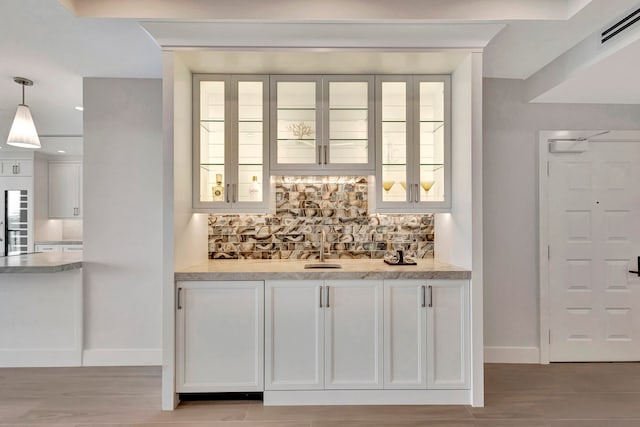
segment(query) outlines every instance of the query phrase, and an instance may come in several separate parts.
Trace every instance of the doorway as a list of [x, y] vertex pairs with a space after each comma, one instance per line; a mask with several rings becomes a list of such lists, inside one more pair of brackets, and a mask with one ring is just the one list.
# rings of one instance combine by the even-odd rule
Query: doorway
[[[635, 361], [640, 360], [640, 276], [629, 271], [638, 271], [638, 257], [640, 253], [640, 138], [634, 139], [630, 134], [622, 133], [627, 138], [616, 138], [610, 133], [591, 139], [586, 137], [584, 132], [582, 136], [558, 137], [541, 136], [540, 214], [541, 300], [541, 361], [546, 362], [558, 362]], [[546, 354], [543, 344], [547, 338]]]

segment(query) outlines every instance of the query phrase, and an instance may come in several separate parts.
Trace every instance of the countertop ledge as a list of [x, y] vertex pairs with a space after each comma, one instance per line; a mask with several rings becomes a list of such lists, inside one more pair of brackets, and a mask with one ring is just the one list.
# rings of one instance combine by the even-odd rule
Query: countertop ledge
[[78, 253], [35, 253], [29, 254], [0, 257], [0, 273], [52, 273], [73, 270], [82, 268], [82, 255]]
[[327, 259], [326, 263], [339, 263], [344, 267], [340, 269], [304, 269], [304, 265], [311, 262], [318, 262], [313, 260], [211, 260], [205, 263], [177, 270], [175, 274], [175, 281], [236, 280], [272, 280], [276, 279], [291, 280], [344, 279], [434, 279], [467, 280], [471, 278], [471, 271], [431, 259], [418, 260], [418, 264], [414, 266], [393, 266], [385, 264], [382, 259], [368, 260], [343, 260]]

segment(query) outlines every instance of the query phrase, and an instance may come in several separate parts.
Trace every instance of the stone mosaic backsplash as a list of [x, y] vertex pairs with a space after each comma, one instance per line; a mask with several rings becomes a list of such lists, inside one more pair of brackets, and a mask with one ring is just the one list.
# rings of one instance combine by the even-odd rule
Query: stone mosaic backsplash
[[237, 214], [209, 214], [209, 257], [213, 259], [318, 259], [322, 243], [321, 234], [325, 232], [324, 250], [326, 259], [335, 258], [383, 258], [387, 251], [392, 252], [402, 249], [407, 256], [418, 258], [432, 258], [434, 246], [433, 214], [416, 215], [396, 214], [368, 214], [368, 186], [367, 177], [276, 177], [275, 192], [276, 214], [253, 215]]

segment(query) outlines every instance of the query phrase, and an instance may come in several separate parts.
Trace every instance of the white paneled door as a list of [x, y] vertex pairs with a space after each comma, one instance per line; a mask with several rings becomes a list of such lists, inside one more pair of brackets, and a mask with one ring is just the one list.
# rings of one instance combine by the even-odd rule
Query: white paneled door
[[640, 277], [628, 270], [637, 270], [640, 251], [640, 142], [590, 142], [587, 151], [582, 153], [549, 153], [549, 235], [550, 361], [623, 361], [640, 360]]

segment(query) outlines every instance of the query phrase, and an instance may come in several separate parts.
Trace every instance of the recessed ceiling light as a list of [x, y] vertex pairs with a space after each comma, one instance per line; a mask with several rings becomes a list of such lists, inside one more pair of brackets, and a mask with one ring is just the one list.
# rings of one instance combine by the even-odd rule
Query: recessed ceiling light
[[57, 150], [58, 153], [62, 153], [63, 154], [67, 152], [64, 150]]
[[81, 106], [75, 106], [74, 108], [78, 111], [82, 111], [85, 109]]

